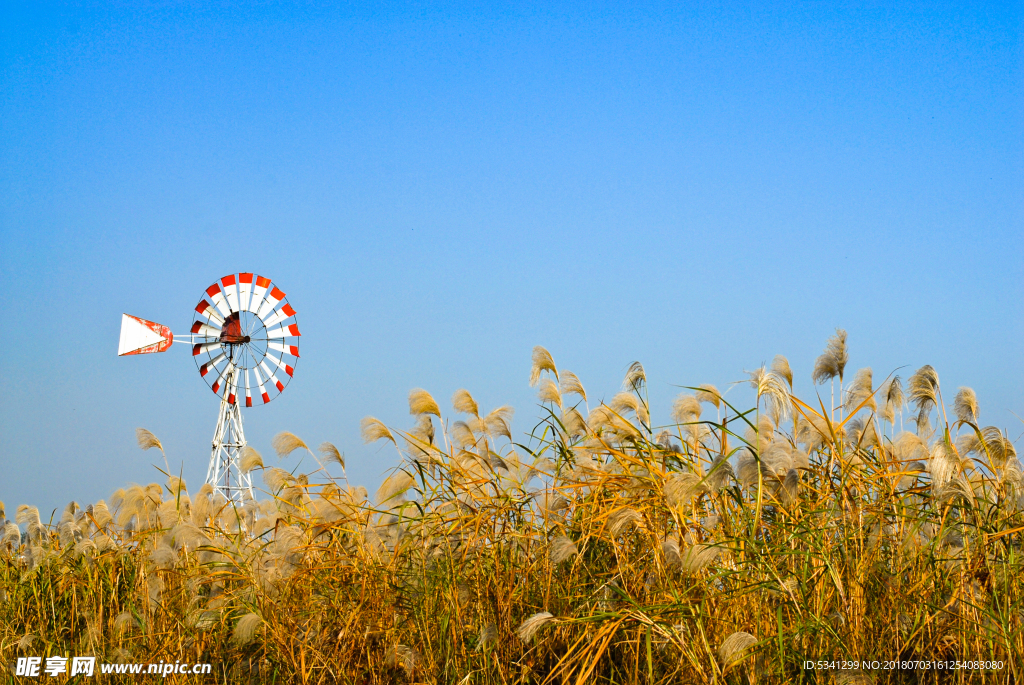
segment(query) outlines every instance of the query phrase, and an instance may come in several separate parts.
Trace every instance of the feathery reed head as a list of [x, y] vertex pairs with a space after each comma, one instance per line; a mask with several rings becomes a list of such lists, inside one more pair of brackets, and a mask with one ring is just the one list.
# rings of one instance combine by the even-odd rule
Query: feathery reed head
[[671, 416], [674, 421], [679, 424], [688, 423], [699, 420], [702, 410], [701, 404], [697, 397], [689, 394], [683, 393], [678, 396], [673, 402], [671, 412]]
[[237, 647], [242, 647], [251, 643], [254, 639], [263, 622], [262, 617], [255, 613], [247, 613], [239, 619], [232, 633], [231, 642]]
[[19, 524], [32, 524], [41, 525], [40, 517], [38, 508], [33, 506], [23, 504], [17, 507], [15, 521]]
[[292, 476], [285, 470], [275, 467], [263, 470], [262, 478], [267, 486], [273, 491], [280, 491]]
[[608, 518], [608, 530], [613, 537], [617, 537], [633, 527], [643, 527], [644, 523], [642, 515], [634, 509], [629, 507], [622, 507], [612, 512]]
[[543, 626], [556, 622], [558, 621], [550, 612], [543, 611], [534, 614], [525, 620], [520, 626], [517, 631], [518, 637], [524, 642], [528, 643], [532, 641]]
[[[645, 423], [649, 422], [649, 415], [646, 407], [634, 392], [624, 391], [616, 394], [611, 400], [610, 407], [613, 411], [621, 416], [628, 411], [633, 412], [639, 420]], [[612, 416], [610, 419], [613, 425], [617, 428], [629, 430], [628, 425], [622, 420]]]
[[397, 498], [408, 490], [415, 482], [414, 478], [408, 473], [402, 470], [398, 470], [386, 478], [381, 485], [376, 494], [376, 500], [379, 505], [382, 505], [389, 501]]
[[561, 407], [562, 403], [561, 395], [558, 388], [554, 381], [547, 379], [541, 379], [538, 390], [538, 399], [543, 403], [551, 403]]
[[120, 634], [135, 628], [140, 627], [140, 623], [132, 613], [128, 611], [123, 611], [114, 618], [112, 626], [115, 634]]
[[497, 640], [498, 633], [496, 625], [492, 623], [484, 626], [479, 631], [476, 651], [482, 651]]
[[908, 380], [909, 399], [911, 404], [920, 412], [927, 414], [938, 401], [939, 380], [936, 370], [930, 365], [925, 365], [916, 371]]
[[848, 354], [846, 342], [847, 335], [845, 330], [837, 328], [835, 333], [827, 342], [825, 350], [816, 360], [812, 374], [812, 379], [815, 384], [821, 384], [838, 376], [842, 382], [845, 367], [848, 361]]
[[407, 676], [412, 676], [415, 672], [419, 664], [420, 658], [418, 653], [415, 649], [403, 644], [396, 644], [390, 648], [385, 659], [385, 665], [389, 668], [403, 670]]
[[722, 399], [719, 391], [714, 385], [708, 384], [699, 385], [695, 395], [696, 399], [702, 403], [709, 403], [718, 408], [720, 408]]
[[325, 458], [326, 462], [331, 463], [331, 462], [336, 463], [344, 469], [345, 465], [344, 457], [340, 452], [336, 446], [329, 442], [324, 442], [319, 446], [318, 450]]
[[585, 390], [576, 374], [570, 371], [563, 370], [560, 379], [560, 391], [562, 395], [571, 394], [576, 394], [586, 402], [587, 396]]
[[1002, 467], [1010, 460], [1016, 457], [1016, 452], [1011, 440], [1002, 434], [999, 428], [992, 426], [987, 426], [976, 432], [970, 433], [960, 438], [957, 442], [957, 448], [963, 454], [975, 453], [988, 459], [997, 467]]
[[844, 374], [844, 370], [848, 362], [847, 333], [844, 329], [837, 328], [835, 333], [829, 340], [826, 348], [829, 355], [833, 358], [837, 370], [837, 374], [842, 382]]
[[462, 421], [456, 421], [451, 425], [450, 432], [453, 442], [462, 448], [466, 449], [474, 447], [477, 443], [477, 437], [466, 422]]
[[429, 414], [441, 417], [439, 406], [431, 395], [426, 390], [417, 388], [410, 391], [408, 399], [409, 401], [410, 414], [415, 415], [420, 415]]
[[514, 414], [514, 409], [510, 406], [504, 405], [491, 411], [483, 420], [484, 426], [487, 433], [494, 437], [501, 435], [506, 437], [510, 440], [512, 439], [511, 426], [512, 418]]
[[453, 408], [458, 412], [479, 416], [479, 408], [477, 403], [471, 395], [466, 389], [459, 389], [454, 394], [452, 398]]
[[571, 539], [564, 535], [559, 535], [551, 540], [549, 552], [551, 562], [556, 565], [561, 563], [578, 554], [578, 550], [576, 545]]
[[623, 389], [629, 391], [638, 392], [646, 382], [646, 375], [643, 365], [638, 361], [634, 361], [628, 369], [623, 381]]
[[954, 413], [961, 422], [976, 424], [978, 423], [979, 409], [977, 398], [975, 392], [970, 387], [960, 387], [954, 401]]
[[873, 410], [877, 410], [877, 403], [874, 398], [873, 383], [873, 373], [871, 368], [867, 367], [857, 371], [848, 389], [846, 405], [848, 411], [855, 411], [861, 404], [866, 402], [865, 406], [869, 409]]
[[370, 443], [378, 440], [385, 439], [395, 443], [395, 439], [390, 431], [383, 422], [373, 417], [369, 416], [363, 418], [360, 423], [361, 429], [361, 435], [364, 443]]
[[139, 447], [143, 450], [148, 450], [152, 448], [156, 448], [163, 452], [162, 442], [151, 432], [144, 428], [140, 427], [136, 429], [136, 436]]
[[901, 410], [905, 402], [905, 397], [900, 376], [896, 375], [892, 379], [887, 386], [886, 399], [887, 404], [891, 405], [895, 411]]
[[530, 379], [530, 387], [534, 386], [539, 382], [542, 371], [549, 371], [558, 379], [558, 372], [550, 352], [541, 346], [535, 346], [532, 353], [532, 361]]
[[718, 654], [724, 668], [730, 668], [742, 662], [749, 654], [750, 649], [758, 642], [757, 638], [749, 633], [742, 631], [738, 631], [728, 635], [719, 648]]
[[812, 381], [816, 384], [823, 384], [834, 378], [838, 375], [838, 369], [833, 359], [825, 352], [816, 359], [812, 374]]
[[286, 431], [276, 434], [272, 440], [272, 446], [279, 457], [283, 457], [298, 449], [304, 449], [308, 451], [309, 449], [305, 442], [295, 435]]
[[712, 564], [719, 556], [721, 552], [719, 548], [709, 544], [701, 543], [688, 548], [680, 555], [680, 567], [683, 572], [693, 575], [706, 568]]
[[426, 445], [431, 445], [434, 443], [435, 431], [430, 415], [424, 414], [419, 416], [415, 427], [409, 431], [409, 434]]
[[771, 371], [786, 381], [791, 389], [793, 385], [793, 374], [788, 359], [782, 355], [776, 355], [771, 366]]
[[753, 372], [748, 372], [750, 385], [756, 389], [758, 400], [765, 398], [769, 412], [777, 419], [788, 417], [792, 407], [789, 393], [783, 379], [773, 372], [768, 372], [763, 366]]
[[253, 447], [247, 446], [241, 451], [239, 466], [241, 473], [248, 473], [257, 468], [263, 468], [264, 464], [261, 456]]
[[891, 423], [895, 420], [896, 411], [902, 411], [905, 400], [904, 399], [902, 384], [900, 377], [896, 375], [882, 386], [878, 392], [883, 399], [883, 404], [882, 409], [879, 413], [882, 418]]
[[693, 498], [707, 490], [701, 482], [701, 477], [694, 473], [675, 473], [665, 482], [664, 491], [667, 503], [674, 508], [688, 505]]

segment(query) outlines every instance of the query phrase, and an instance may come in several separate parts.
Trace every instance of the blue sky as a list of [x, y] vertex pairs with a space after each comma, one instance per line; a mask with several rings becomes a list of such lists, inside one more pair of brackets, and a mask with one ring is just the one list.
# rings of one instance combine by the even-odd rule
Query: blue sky
[[218, 405], [181, 345], [162, 355], [116, 358], [119, 317], [125, 311], [187, 332], [193, 306], [209, 283], [230, 272], [253, 271], [271, 276], [289, 294], [304, 334], [296, 378], [279, 400], [245, 413], [248, 438], [272, 463], [270, 437], [290, 429], [312, 444], [330, 439], [346, 453], [351, 479], [374, 488], [395, 453], [360, 443], [359, 420], [370, 413], [397, 427], [408, 427], [407, 392], [424, 386], [446, 407], [454, 390], [468, 387], [484, 408], [513, 403], [515, 431], [528, 431], [540, 413], [528, 381], [530, 349], [541, 343], [599, 399], [614, 394], [630, 361], [647, 367], [655, 420], [666, 421], [676, 385], [727, 384], [780, 352], [791, 359], [801, 396], [813, 396], [810, 367], [836, 325], [850, 331], [851, 367], [872, 366], [878, 376], [931, 363], [947, 389], [970, 384], [980, 397], [983, 422], [1024, 431], [1022, 340], [1024, 140], [1021, 4], [660, 4], [370, 4], [324, 9], [312, 4], [234, 4], [124, 3], [74, 5], [5, 3], [0, 39], [0, 288], [7, 347], [0, 361], [0, 499], [48, 508], [95, 500], [128, 483], [157, 480], [150, 455], [134, 446], [136, 425], [156, 432], [194, 489], [204, 476]]

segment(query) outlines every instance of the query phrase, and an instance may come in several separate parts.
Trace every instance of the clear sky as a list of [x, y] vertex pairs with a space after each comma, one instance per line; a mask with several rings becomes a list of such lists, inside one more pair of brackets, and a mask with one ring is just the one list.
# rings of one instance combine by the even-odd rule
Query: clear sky
[[158, 480], [151, 455], [135, 447], [134, 427], [145, 426], [158, 435], [194, 490], [205, 475], [218, 404], [182, 345], [160, 355], [116, 358], [120, 315], [126, 311], [186, 332], [203, 289], [228, 272], [268, 274], [289, 294], [304, 335], [296, 376], [281, 398], [245, 413], [249, 441], [273, 464], [270, 437], [289, 429], [313, 445], [328, 439], [346, 453], [351, 479], [374, 488], [395, 453], [359, 440], [359, 419], [369, 414], [408, 428], [407, 392], [424, 386], [447, 408], [454, 390], [468, 387], [484, 408], [514, 404], [514, 431], [528, 431], [540, 413], [528, 381], [530, 350], [539, 343], [580, 377], [594, 400], [614, 394], [630, 361], [646, 365], [656, 421], [665, 421], [677, 385], [729, 383], [780, 352], [791, 359], [801, 396], [813, 396], [810, 367], [836, 325], [849, 330], [852, 369], [871, 365], [879, 378], [900, 366], [935, 365], [945, 388], [974, 386], [984, 422], [1024, 431], [1022, 335], [1024, 240], [1024, 4], [820, 3], [512, 4], [372, 3], [325, 10], [317, 4], [92, 3], [80, 6], [4, 2], [0, 27], [0, 298], [5, 349], [0, 359], [0, 495], [10, 514], [22, 501], [48, 508], [97, 499], [128, 483]]

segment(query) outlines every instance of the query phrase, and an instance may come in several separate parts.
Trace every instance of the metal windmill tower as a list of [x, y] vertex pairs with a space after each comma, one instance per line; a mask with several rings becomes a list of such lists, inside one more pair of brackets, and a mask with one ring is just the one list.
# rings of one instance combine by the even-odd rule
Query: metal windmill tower
[[282, 393], [291, 378], [298, 358], [299, 332], [294, 311], [283, 292], [267, 278], [251, 273], [239, 273], [225, 276], [207, 288], [195, 311], [193, 324], [189, 334], [175, 337], [166, 326], [126, 314], [122, 318], [118, 356], [165, 352], [175, 341], [192, 344], [192, 352], [200, 373], [221, 400], [206, 480], [230, 502], [253, 496], [250, 475], [241, 472], [239, 461], [246, 444], [240, 402], [243, 396], [246, 407], [253, 407], [253, 390], [257, 391], [261, 404], [266, 404]]

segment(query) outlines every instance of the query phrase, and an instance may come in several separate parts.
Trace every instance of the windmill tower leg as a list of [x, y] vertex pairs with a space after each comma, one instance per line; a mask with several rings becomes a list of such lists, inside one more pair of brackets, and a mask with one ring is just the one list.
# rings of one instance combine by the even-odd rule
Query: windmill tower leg
[[[213, 439], [211, 457], [205, 482], [214, 487], [214, 492], [222, 494], [226, 500], [240, 503], [245, 499], [253, 499], [251, 476], [241, 473], [240, 466], [241, 453], [246, 445], [239, 403], [228, 403], [227, 392], [221, 402], [217, 425]], [[228, 378], [225, 383], [229, 388], [232, 380]]]

